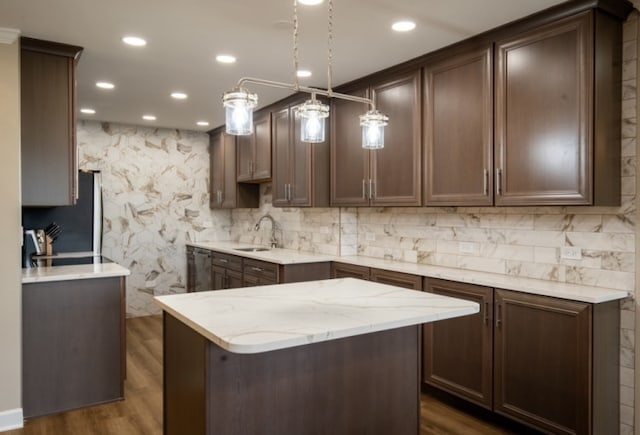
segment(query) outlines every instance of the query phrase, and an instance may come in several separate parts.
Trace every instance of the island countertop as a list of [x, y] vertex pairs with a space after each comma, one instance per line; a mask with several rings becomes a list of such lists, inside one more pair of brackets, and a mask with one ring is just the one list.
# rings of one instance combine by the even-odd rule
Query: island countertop
[[162, 296], [154, 297], [155, 301], [167, 312], [212, 342], [226, 350], [236, 353], [259, 353], [397, 328], [477, 313], [480, 305], [473, 302], [351, 278], [316, 281]]

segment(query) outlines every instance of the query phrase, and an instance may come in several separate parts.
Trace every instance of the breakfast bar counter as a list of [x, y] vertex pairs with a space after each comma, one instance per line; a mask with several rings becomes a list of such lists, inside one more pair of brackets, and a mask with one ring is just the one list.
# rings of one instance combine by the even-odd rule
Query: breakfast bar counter
[[154, 298], [164, 311], [164, 416], [165, 434], [183, 433], [202, 434], [283, 434], [322, 433], [419, 434], [420, 324], [477, 313], [480, 306], [472, 302], [350, 278], [340, 279], [164, 296]]

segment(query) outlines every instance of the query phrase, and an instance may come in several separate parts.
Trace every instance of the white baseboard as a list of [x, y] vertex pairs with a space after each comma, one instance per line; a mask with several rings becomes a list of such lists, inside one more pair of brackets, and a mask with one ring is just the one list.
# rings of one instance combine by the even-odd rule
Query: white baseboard
[[0, 432], [6, 431], [14, 429], [18, 429], [23, 428], [23, 412], [22, 408], [15, 409], [4, 411], [0, 411]]

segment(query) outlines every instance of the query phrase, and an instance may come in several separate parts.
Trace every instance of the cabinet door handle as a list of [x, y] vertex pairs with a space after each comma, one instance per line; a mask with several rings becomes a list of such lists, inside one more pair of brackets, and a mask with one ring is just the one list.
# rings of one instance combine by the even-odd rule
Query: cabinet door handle
[[228, 263], [228, 260], [224, 259], [219, 259], [219, 262], [222, 263]]
[[502, 169], [496, 168], [496, 192], [498, 196], [502, 196]]
[[489, 319], [488, 312], [489, 306], [489, 302], [485, 302], [484, 305], [484, 316], [483, 320], [485, 324], [488, 324]]
[[258, 272], [262, 272], [263, 270], [262, 268], [256, 267], [251, 267], [252, 270]]
[[249, 172], [251, 174], [253, 174], [253, 164], [252, 160], [248, 160]]
[[375, 199], [376, 197], [376, 183], [375, 181], [371, 179], [370, 182], [370, 195], [371, 199]]
[[287, 201], [291, 201], [292, 197], [292, 193], [291, 186], [292, 186], [289, 182], [287, 185]]
[[486, 169], [484, 169], [483, 178], [483, 192], [484, 196], [488, 196], [489, 192], [488, 193], [489, 175], [489, 171]]
[[495, 315], [495, 323], [496, 327], [499, 327], [501, 323], [501, 305], [496, 300], [496, 304], [495, 309], [496, 310]]
[[371, 179], [369, 179], [369, 199], [373, 199], [373, 180]]
[[362, 199], [366, 199], [366, 191], [365, 184], [366, 186], [366, 181], [364, 178], [362, 181]]

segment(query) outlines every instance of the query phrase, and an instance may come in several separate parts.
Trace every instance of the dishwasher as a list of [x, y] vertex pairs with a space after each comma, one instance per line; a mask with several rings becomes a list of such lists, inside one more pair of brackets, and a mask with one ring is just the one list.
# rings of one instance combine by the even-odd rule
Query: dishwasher
[[194, 291], [207, 291], [212, 289], [212, 281], [211, 276], [212, 272], [211, 261], [211, 252], [205, 249], [193, 248], [195, 275], [195, 282]]

